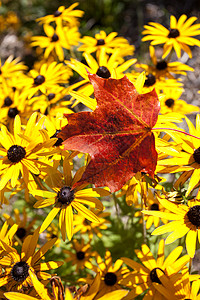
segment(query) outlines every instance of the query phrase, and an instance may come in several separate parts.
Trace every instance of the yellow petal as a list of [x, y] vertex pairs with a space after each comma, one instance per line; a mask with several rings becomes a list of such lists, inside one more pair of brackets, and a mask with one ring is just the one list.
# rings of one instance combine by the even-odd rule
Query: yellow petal
[[73, 235], [73, 213], [72, 208], [73, 207], [69, 206], [66, 208], [65, 215], [66, 224], [65, 224], [68, 238], [70, 241]]
[[92, 222], [96, 222], [99, 223], [100, 221], [98, 217], [91, 211], [87, 209], [84, 205], [82, 205], [79, 203], [75, 201], [73, 201], [72, 204], [73, 207], [84, 216], [84, 217]]
[[51, 249], [57, 240], [57, 238], [54, 238], [50, 240], [44, 244], [41, 248], [37, 250], [37, 252], [33, 255], [32, 262], [31, 261], [32, 265], [33, 265], [39, 261], [45, 254], [49, 249]]
[[122, 290], [118, 290], [110, 292], [99, 298], [97, 299], [100, 300], [111, 300], [115, 299], [116, 300], [120, 300], [125, 297], [128, 293], [128, 290], [124, 290], [120, 289]]
[[27, 169], [34, 174], [38, 175], [40, 174], [40, 170], [37, 168], [36, 164], [32, 161], [27, 159], [23, 159], [22, 162]]
[[6, 292], [5, 294], [4, 292], [4, 295], [7, 299], [12, 300], [22, 300], [22, 297], [25, 300], [37, 300], [39, 299], [25, 294], [14, 292]]
[[186, 248], [188, 253], [191, 258], [193, 258], [195, 253], [196, 247], [197, 231], [198, 230], [190, 230], [187, 235], [186, 238]]
[[33, 284], [34, 287], [37, 292], [41, 298], [47, 300], [51, 300], [50, 296], [48, 295], [48, 291], [44, 286], [37, 278], [38, 277], [34, 274], [30, 268], [29, 270], [29, 275]]
[[43, 222], [42, 227], [41, 225], [40, 233], [44, 231], [49, 225], [53, 220], [60, 210], [62, 208], [58, 207], [55, 206], [50, 212]]

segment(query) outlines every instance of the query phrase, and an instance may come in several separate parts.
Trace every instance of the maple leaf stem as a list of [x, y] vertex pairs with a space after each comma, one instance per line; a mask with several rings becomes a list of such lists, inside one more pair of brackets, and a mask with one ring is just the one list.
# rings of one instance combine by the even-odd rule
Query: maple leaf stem
[[189, 136], [199, 139], [200, 139], [200, 137], [195, 136], [189, 133], [179, 130], [171, 128], [152, 128], [152, 131], [164, 131], [168, 130], [177, 132], [182, 133]]

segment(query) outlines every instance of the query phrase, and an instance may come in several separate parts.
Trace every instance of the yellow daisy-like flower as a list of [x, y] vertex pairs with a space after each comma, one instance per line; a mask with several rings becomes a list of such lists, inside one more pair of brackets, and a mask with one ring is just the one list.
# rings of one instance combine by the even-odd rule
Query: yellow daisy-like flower
[[61, 62], [62, 61], [64, 60], [64, 52], [63, 48], [66, 49], [70, 50], [71, 47], [77, 45], [80, 38], [80, 34], [77, 27], [69, 28], [66, 29], [62, 27], [58, 26], [57, 26], [55, 30], [52, 26], [45, 24], [44, 27], [44, 31], [47, 37], [43, 36], [36, 36], [32, 37], [32, 40], [31, 47], [38, 46], [42, 48], [46, 48], [44, 54], [44, 58], [46, 59], [48, 58], [50, 54], [55, 52]]
[[159, 94], [163, 96], [161, 98], [160, 96], [161, 111], [159, 111], [163, 114], [166, 114], [172, 112], [176, 112], [182, 114], [188, 114], [194, 112], [199, 111], [199, 107], [189, 104], [186, 101], [179, 99], [184, 90], [184, 89], [180, 87], [178, 88], [173, 88], [163, 87], [163, 90], [161, 94]]
[[86, 245], [83, 239], [81, 239], [80, 244], [77, 240], [73, 240], [73, 246], [72, 251], [66, 250], [63, 251], [67, 254], [68, 254], [69, 257], [65, 259], [65, 262], [72, 262], [73, 265], [76, 265], [76, 270], [78, 273], [79, 269], [83, 269], [86, 267], [90, 269], [94, 268], [91, 262], [92, 256], [95, 256], [95, 252], [93, 251], [92, 253], [90, 245], [88, 242]]
[[[84, 95], [91, 96], [94, 91], [93, 87], [88, 77], [88, 72], [92, 74], [96, 74], [101, 77], [106, 79], [110, 77], [118, 79], [123, 77], [126, 70], [136, 62], [136, 59], [130, 59], [123, 63], [119, 63], [118, 57], [120, 54], [120, 48], [115, 49], [110, 57], [107, 55], [105, 49], [102, 49], [97, 60], [91, 55], [85, 52], [83, 55], [87, 63], [87, 65], [80, 62], [72, 58], [70, 61], [65, 61], [66, 64], [80, 75], [84, 79], [70, 86], [70, 95], [77, 99], [73, 106], [77, 105], [80, 101], [87, 106], [89, 105], [85, 100]], [[96, 106], [96, 101], [97, 100], [93, 99], [93, 106], [91, 105], [88, 107], [94, 110]], [[77, 92], [71, 91], [78, 88]]]
[[[24, 240], [21, 251], [21, 254], [18, 253], [16, 249], [8, 245], [2, 240], [0, 242], [2, 248], [6, 251], [6, 255], [0, 260], [0, 264], [4, 267], [4, 272], [0, 276], [0, 286], [6, 286], [7, 291], [13, 291], [20, 290], [24, 288], [28, 288], [34, 285], [34, 283], [30, 275], [30, 272], [35, 274], [39, 279], [46, 280], [51, 276], [44, 271], [56, 268], [62, 265], [64, 262], [57, 262], [51, 261], [47, 262], [39, 263], [40, 260], [45, 254], [54, 244], [56, 242], [56, 238], [48, 242], [35, 252], [36, 247], [38, 242], [39, 232], [39, 227], [34, 233], [34, 234], [29, 236]], [[38, 288], [34, 286], [37, 289]]]
[[[176, 292], [169, 290], [169, 286], [166, 281], [162, 279], [162, 273], [159, 269], [158, 274], [159, 272], [158, 276], [163, 285], [157, 285], [156, 283], [155, 287], [164, 297], [165, 295], [165, 299], [172, 300], [178, 300], [182, 299], [183, 300], [187, 299], [198, 300], [200, 299], [200, 293], [198, 296], [198, 293], [200, 285], [199, 275], [190, 275], [187, 267], [184, 267], [182, 271], [182, 276], [181, 281], [178, 285], [174, 285]], [[190, 284], [191, 280], [193, 280], [192, 284]], [[196, 278], [192, 277], [196, 276]]]
[[[26, 212], [26, 210], [24, 207], [22, 217], [18, 209], [14, 209], [14, 214], [15, 220], [9, 215], [5, 213], [4, 212], [3, 216], [12, 227], [16, 223], [18, 227], [16, 233], [15, 232], [17, 239], [19, 239], [22, 243], [26, 237], [34, 232], [33, 224], [34, 225], [36, 221], [36, 218], [34, 218], [30, 223], [30, 221]], [[18, 245], [18, 243], [15, 243], [15, 245]]]
[[[9, 228], [10, 225], [8, 221], [5, 221], [2, 227], [1, 226], [0, 235], [0, 240], [4, 241], [6, 244], [12, 246], [14, 238], [14, 234], [15, 235], [18, 228], [18, 225], [16, 224], [14, 224]], [[5, 251], [0, 247], [1, 248], [0, 252], [0, 256], [2, 256], [2, 253]]]
[[14, 122], [14, 118], [15, 120], [16, 115], [19, 115], [21, 119], [23, 124], [25, 124], [30, 116], [33, 112], [33, 111], [28, 104], [26, 98], [27, 100], [27, 94], [22, 91], [17, 90], [13, 91], [14, 90], [6, 85], [2, 85], [2, 89], [0, 89], [1, 95], [1, 106], [0, 111], [1, 109], [0, 119], [0, 123], [1, 123], [7, 126], [12, 133]]
[[144, 210], [143, 213], [150, 215], [159, 217], [168, 220], [172, 220], [172, 222], [159, 227], [152, 232], [153, 235], [158, 235], [170, 232], [172, 232], [165, 241], [166, 244], [169, 244], [173, 242], [177, 239], [182, 237], [186, 235], [186, 248], [188, 253], [190, 257], [194, 257], [195, 252], [196, 248], [196, 244], [197, 236], [200, 242], [199, 227], [200, 229], [200, 201], [196, 200], [192, 200], [188, 201], [188, 205], [180, 204], [179, 205], [172, 203], [164, 198], [159, 197], [159, 201], [164, 207], [170, 211], [170, 213], [163, 212], [149, 211]]
[[191, 59], [192, 55], [191, 51], [188, 46], [200, 46], [200, 41], [192, 37], [200, 34], [200, 24], [192, 24], [198, 19], [195, 17], [190, 17], [188, 20], [186, 15], [182, 15], [177, 21], [175, 17], [171, 14], [170, 21], [170, 29], [165, 28], [163, 25], [157, 23], [151, 22], [147, 25], [144, 26], [145, 30], [141, 33], [146, 36], [142, 38], [142, 41], [147, 41], [151, 40], [152, 45], [164, 44], [163, 51], [163, 59], [170, 53], [172, 49], [174, 49], [179, 59], [181, 56], [181, 49], [186, 52]]
[[[48, 293], [47, 292], [40, 282], [36, 284], [40, 287], [38, 287], [38, 293], [40, 296], [40, 298], [33, 297], [28, 295], [16, 292], [10, 292], [2, 293], [2, 298], [4, 295], [7, 299], [12, 300], [21, 300], [23, 296], [23, 300], [56, 300], [54, 299], [60, 300], [60, 293], [63, 300], [93, 300], [97, 299], [96, 296], [100, 283], [100, 274], [98, 273], [90, 286], [87, 290], [83, 289], [83, 292], [79, 293], [79, 289], [73, 298], [72, 294], [68, 288], [65, 289], [65, 294], [64, 292], [64, 288], [61, 282], [59, 284], [58, 282], [52, 284], [53, 293], [53, 297], [49, 297]], [[129, 292], [126, 290], [121, 290], [114, 291], [106, 294], [98, 299], [99, 300], [121, 300]], [[54, 281], [55, 282], [55, 278], [51, 278], [51, 285]]]
[[156, 77], [154, 74], [150, 73], [146, 73], [144, 72], [140, 73], [133, 71], [130, 73], [126, 74], [126, 75], [131, 82], [135, 85], [136, 82], [139, 77], [144, 73], [146, 75], [145, 76], [142, 81], [140, 91], [137, 91], [143, 94], [151, 91], [155, 88], [156, 91], [158, 95], [162, 92], [163, 88], [179, 88], [184, 85], [183, 84], [175, 79], [165, 79], [161, 77], [160, 78], [156, 78]]
[[63, 181], [58, 183], [57, 186], [51, 186], [52, 191], [36, 190], [30, 192], [35, 196], [45, 197], [45, 199], [39, 200], [35, 203], [34, 207], [39, 208], [53, 206], [50, 212], [42, 224], [40, 232], [43, 232], [49, 225], [60, 211], [59, 226], [61, 230], [63, 240], [67, 239], [66, 238], [66, 233], [69, 240], [71, 240], [73, 233], [73, 212], [76, 211], [83, 215], [87, 219], [93, 222], [99, 222], [98, 217], [91, 211], [86, 208], [83, 204], [103, 210], [103, 206], [101, 201], [93, 197], [98, 197], [102, 195], [106, 195], [109, 193], [105, 190], [97, 188], [93, 188], [83, 189], [86, 185], [78, 187], [72, 190], [71, 187], [80, 179], [83, 172], [84, 168], [79, 169], [76, 174], [74, 178], [72, 178], [71, 169], [72, 168], [67, 158], [65, 158], [63, 162]]
[[174, 79], [175, 77], [170, 73], [182, 75], [187, 75], [186, 71], [194, 71], [194, 69], [187, 65], [177, 61], [171, 62], [166, 61], [168, 60], [161, 59], [163, 60], [158, 60], [155, 54], [155, 48], [152, 46], [150, 46], [149, 49], [151, 60], [153, 64], [153, 66], [145, 64], [137, 64], [136, 66], [143, 69], [149, 74], [151, 73], [155, 75], [157, 79], [158, 78], [161, 78], [159, 77]]
[[[175, 275], [176, 280], [182, 277], [177, 274], [188, 262], [190, 258], [189, 255], [185, 255], [178, 259], [184, 247], [179, 246], [170, 253], [166, 259], [164, 257], [164, 240], [161, 240], [159, 244], [158, 251], [157, 260], [155, 260], [148, 246], [145, 244], [142, 245], [141, 250], [135, 250], [137, 256], [140, 261], [141, 259], [142, 265], [132, 259], [123, 257], [121, 258], [124, 263], [133, 269], [133, 270], [121, 283], [132, 289], [129, 293], [123, 300], [131, 300], [146, 291], [145, 298], [150, 300], [157, 299], [165, 299], [157, 290], [154, 286], [154, 283], [161, 284], [161, 282], [157, 274], [157, 271], [161, 271], [165, 278], [172, 280]], [[173, 283], [169, 287], [175, 295], [175, 288], [173, 288]]]
[[[44, 300], [54, 300], [55, 298], [56, 297], [52, 298], [50, 295], [50, 294], [45, 286], [40, 282], [35, 274], [30, 269], [29, 272], [29, 274], [35, 289], [37, 293], [37, 296], [35, 297], [28, 295], [23, 293], [13, 292], [7, 292], [2, 295], [5, 297], [11, 300], [22, 300], [20, 299], [29, 300], [39, 300], [37, 299]], [[35, 292], [34, 295], [35, 296]], [[67, 297], [66, 299], [68, 299]]]
[[169, 173], [183, 172], [174, 185], [176, 189], [181, 186], [190, 178], [189, 184], [187, 189], [186, 196], [188, 196], [193, 189], [199, 184], [200, 172], [200, 115], [196, 115], [196, 129], [190, 120], [186, 116], [185, 119], [189, 128], [189, 132], [192, 136], [185, 135], [182, 129], [182, 133], [165, 129], [169, 136], [170, 135], [177, 145], [181, 145], [182, 149], [180, 150], [176, 150], [172, 143], [170, 149], [165, 148], [165, 153], [173, 157], [170, 158], [162, 159], [158, 160], [156, 172], [165, 173]]
[[31, 106], [32, 110], [34, 111], [38, 111], [45, 115], [52, 115], [52, 110], [56, 107], [61, 108], [65, 107], [66, 111], [66, 113], [72, 113], [72, 109], [71, 111], [67, 106], [67, 105], [71, 105], [72, 102], [69, 100], [65, 100], [66, 92], [67, 94], [67, 89], [64, 88], [60, 86], [56, 86], [58, 87], [48, 90], [48, 93], [44, 95], [44, 94], [32, 97], [32, 98], [28, 100], [28, 105]]
[[52, 117], [50, 116], [46, 117], [44, 123], [46, 130], [48, 134], [51, 138], [56, 138], [58, 139], [57, 140], [54, 145], [54, 146], [58, 147], [59, 145], [63, 150], [64, 146], [62, 146], [62, 144], [63, 141], [62, 138], [57, 138], [57, 137], [58, 133], [60, 133], [62, 128], [67, 125], [68, 122], [66, 118], [64, 118], [62, 114], [58, 113], [57, 112], [56, 117]]
[[102, 236], [101, 230], [105, 230], [108, 228], [107, 224], [110, 224], [110, 221], [106, 219], [111, 214], [108, 212], [97, 211], [96, 213], [94, 209], [91, 209], [92, 212], [95, 213], [99, 220], [99, 223], [93, 222], [88, 221], [84, 216], [78, 213], [79, 214], [74, 215], [74, 234], [80, 231], [81, 234], [87, 233], [89, 237], [90, 240], [92, 240], [95, 233], [100, 239]]
[[38, 175], [40, 174], [38, 156], [39, 153], [42, 153], [44, 148], [48, 148], [52, 146], [56, 141], [55, 139], [43, 140], [43, 136], [39, 132], [40, 127], [39, 123], [36, 125], [37, 113], [33, 113], [26, 126], [25, 131], [22, 127], [20, 117], [17, 115], [14, 122], [14, 134], [11, 134], [3, 124], [0, 132], [0, 145], [1, 143], [0, 152], [1, 157], [0, 160], [0, 171], [1, 177], [0, 186], [0, 190], [4, 188], [11, 179], [11, 187], [16, 187], [18, 178], [22, 175], [23, 180], [28, 188], [37, 188], [34, 184], [34, 179], [32, 173]]
[[[113, 265], [112, 258], [110, 251], [106, 251], [104, 261], [98, 254], [96, 258], [97, 266], [93, 265], [93, 269], [96, 273], [100, 273], [100, 283], [96, 297], [98, 299], [102, 297], [104, 295], [108, 293], [116, 290], [120, 290], [122, 288], [121, 283], [122, 279], [126, 277], [129, 272], [128, 268], [126, 267], [122, 267], [123, 263], [122, 259], [118, 259]], [[89, 278], [84, 279], [85, 282], [91, 284], [93, 280]], [[79, 279], [82, 281], [83, 278]]]
[[13, 57], [11, 56], [9, 56], [6, 61], [2, 64], [1, 59], [0, 62], [0, 82], [5, 81], [5, 80], [10, 78], [13, 76], [19, 76], [23, 71], [27, 70], [27, 67], [22, 63], [20, 58], [13, 59]]
[[[124, 298], [124, 296], [126, 296], [128, 292], [127, 290], [119, 289], [109, 292], [99, 297], [99, 293], [98, 293], [101, 283], [101, 274], [102, 273], [98, 272], [94, 279], [95, 280], [92, 280], [90, 285], [88, 289], [80, 295], [78, 294], [80, 293], [76, 293], [74, 299], [77, 300], [97, 300], [95, 299], [102, 300], [111, 300], [115, 299], [116, 300], [120, 300]], [[69, 300], [72, 300], [72, 298], [69, 298]], [[66, 299], [68, 299], [67, 297]], [[84, 286], [83, 287], [84, 289]]]
[[44, 24], [42, 23], [48, 24], [52, 22], [54, 22], [58, 25], [64, 25], [63, 22], [67, 24], [67, 26], [73, 27], [78, 25], [78, 21], [77, 18], [83, 17], [84, 11], [79, 10], [75, 10], [73, 9], [79, 5], [79, 3], [77, 2], [66, 8], [63, 6], [58, 7], [58, 9], [53, 13], [55, 14], [48, 15], [37, 19], [38, 22]]
[[59, 247], [61, 242], [60, 233], [59, 226], [58, 228], [57, 224], [52, 223], [46, 230], [46, 238], [48, 241], [51, 240], [51, 239], [56, 237], [57, 239], [56, 243], [55, 244], [56, 247]]
[[35, 70], [34, 69], [29, 72], [30, 76], [31, 77], [26, 77], [26, 80], [19, 80], [18, 85], [22, 87], [24, 87], [24, 92], [28, 94], [27, 95], [29, 99], [33, 96], [39, 91], [44, 94], [46, 95], [53, 88], [59, 87], [59, 83], [63, 83], [64, 82], [63, 75], [66, 71], [65, 67], [64, 69], [62, 63], [57, 64], [56, 62], [52, 62], [51, 64], [43, 64], [40, 69], [39, 72]]
[[10, 27], [11, 28], [15, 30], [15, 31], [19, 29], [21, 21], [20, 23], [20, 21], [17, 15], [14, 11], [8, 11], [8, 13], [6, 15], [5, 19], [5, 23], [6, 29]]
[[[165, 211], [166, 213], [166, 209], [160, 204], [158, 200], [153, 194], [151, 190], [149, 188], [146, 201], [146, 205], [145, 209], [148, 210], [161, 211]], [[156, 227], [158, 227], [160, 223], [160, 218], [155, 216], [151, 216], [145, 215], [144, 218], [144, 220], [146, 224], [146, 229], [148, 229], [153, 225]], [[139, 211], [135, 213], [135, 217], [141, 217], [141, 211]], [[166, 224], [168, 221], [165, 219], [161, 219], [162, 223]], [[140, 219], [140, 224], [142, 221], [142, 219]]]
[[98, 57], [102, 48], [105, 48], [106, 53], [113, 53], [114, 49], [118, 48], [122, 49], [125, 48], [126, 50], [126, 55], [133, 55], [134, 50], [134, 46], [130, 45], [126, 39], [122, 37], [117, 37], [118, 33], [116, 32], [111, 32], [111, 33], [107, 35], [104, 30], [103, 32], [101, 29], [100, 33], [95, 34], [95, 38], [89, 36], [85, 36], [79, 41], [84, 45], [81, 45], [78, 49], [78, 51], [82, 51], [87, 53], [91, 53], [96, 52], [97, 57]]

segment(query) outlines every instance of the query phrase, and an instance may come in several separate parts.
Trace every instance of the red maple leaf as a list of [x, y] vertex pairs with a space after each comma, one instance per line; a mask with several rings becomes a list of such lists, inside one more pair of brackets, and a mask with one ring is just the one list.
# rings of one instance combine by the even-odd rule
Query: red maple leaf
[[125, 75], [122, 79], [104, 79], [94, 74], [88, 74], [89, 78], [94, 88], [94, 94], [97, 100], [97, 109], [93, 112], [81, 112], [73, 114], [67, 114], [68, 124], [64, 127], [59, 135], [64, 141], [65, 149], [70, 150], [74, 150], [90, 154], [91, 159], [78, 185], [86, 182], [95, 184], [96, 187], [103, 186], [108, 186], [112, 192], [119, 190], [133, 175], [139, 171], [147, 173], [153, 177], [157, 162], [157, 153], [155, 149], [155, 143], [154, 134], [150, 131], [156, 122], [160, 108], [159, 101], [155, 90], [145, 94], [139, 94], [132, 83], [131, 83]]

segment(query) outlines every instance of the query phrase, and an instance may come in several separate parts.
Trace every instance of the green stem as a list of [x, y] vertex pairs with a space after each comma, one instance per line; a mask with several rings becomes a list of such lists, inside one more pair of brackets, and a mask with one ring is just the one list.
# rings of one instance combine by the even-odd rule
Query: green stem
[[152, 131], [164, 131], [168, 130], [177, 132], [182, 133], [191, 137], [193, 137], [199, 139], [200, 139], [200, 137], [198, 137], [183, 131], [171, 128], [152, 128]]

